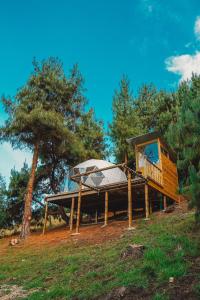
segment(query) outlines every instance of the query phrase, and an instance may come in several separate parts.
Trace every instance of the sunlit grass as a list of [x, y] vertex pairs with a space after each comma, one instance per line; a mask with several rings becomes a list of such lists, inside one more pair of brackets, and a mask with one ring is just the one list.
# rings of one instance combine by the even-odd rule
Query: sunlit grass
[[[125, 236], [114, 242], [108, 242], [102, 245], [84, 246], [75, 247], [71, 244], [59, 245], [52, 248], [46, 245], [40, 250], [35, 251], [31, 249], [27, 249], [16, 251], [14, 248], [9, 250], [5, 256], [0, 258], [0, 283], [17, 284], [27, 289], [35, 288], [39, 290], [26, 298], [30, 300], [37, 299], [70, 299], [74, 297], [78, 297], [78, 299], [89, 299], [107, 292], [116, 287], [125, 286], [131, 286], [147, 288], [152, 282], [158, 286], [168, 282], [170, 277], [178, 278], [188, 273], [190, 262], [186, 258], [198, 256], [200, 247], [199, 240], [193, 232], [193, 218], [189, 215], [181, 220], [176, 216], [170, 216], [162, 220], [156, 220], [151, 224], [141, 222], [135, 231], [126, 233]], [[129, 258], [122, 260], [120, 255], [126, 246], [133, 243], [138, 243], [143, 244], [146, 248], [143, 258], [136, 260]], [[153, 299], [158, 300], [160, 299], [167, 300], [168, 296], [161, 293], [156, 293]]]

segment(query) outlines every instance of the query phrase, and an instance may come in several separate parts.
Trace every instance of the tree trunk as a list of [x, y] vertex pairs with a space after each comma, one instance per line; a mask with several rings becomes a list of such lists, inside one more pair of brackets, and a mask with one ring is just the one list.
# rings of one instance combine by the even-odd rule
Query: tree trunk
[[35, 178], [35, 174], [37, 166], [39, 153], [39, 145], [37, 142], [34, 147], [34, 151], [33, 155], [31, 171], [27, 187], [27, 189], [25, 197], [25, 202], [23, 218], [22, 224], [22, 228], [20, 236], [22, 239], [26, 239], [30, 233], [30, 225], [32, 213], [32, 198], [34, 182]]

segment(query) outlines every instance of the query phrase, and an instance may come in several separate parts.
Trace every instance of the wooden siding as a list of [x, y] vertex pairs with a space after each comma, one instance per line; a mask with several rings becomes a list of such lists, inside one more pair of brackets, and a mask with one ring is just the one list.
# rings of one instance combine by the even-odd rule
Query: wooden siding
[[[169, 195], [171, 195], [171, 198], [176, 200], [177, 202], [179, 198], [178, 193], [178, 176], [176, 164], [169, 158], [169, 155], [166, 155], [167, 153], [164, 154], [161, 150], [162, 171], [163, 173], [163, 187], [165, 192]], [[163, 147], [165, 151], [165, 149], [163, 145], [161, 143], [161, 147]]]
[[[137, 171], [141, 172], [144, 176], [144, 177], [148, 179], [149, 183], [149, 185], [163, 194], [174, 200], [178, 202], [180, 197], [179, 198], [178, 191], [178, 176], [176, 164], [171, 160], [167, 150], [166, 151], [165, 147], [159, 139], [155, 140], [158, 142], [159, 157], [159, 163], [160, 164], [156, 165], [153, 164], [148, 161], [144, 164], [144, 167], [140, 168], [139, 167], [138, 161], [139, 157], [138, 151], [140, 147], [145, 145], [147, 144], [154, 143], [155, 139], [151, 141], [149, 141], [146, 143], [135, 145], [136, 161], [136, 171]], [[165, 149], [162, 152], [161, 149]]]

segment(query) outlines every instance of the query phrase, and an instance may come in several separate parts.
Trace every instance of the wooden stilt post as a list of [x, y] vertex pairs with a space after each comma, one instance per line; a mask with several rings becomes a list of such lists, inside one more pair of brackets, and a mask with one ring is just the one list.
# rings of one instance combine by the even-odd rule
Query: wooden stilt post
[[81, 200], [82, 188], [82, 184], [80, 181], [80, 185], [78, 197], [78, 202], [77, 215], [76, 230], [76, 234], [80, 233], [79, 232], [80, 223], [81, 207]]
[[45, 211], [45, 215], [43, 229], [43, 236], [45, 234], [47, 221], [48, 211], [48, 201], [46, 201]]
[[105, 215], [104, 222], [104, 226], [107, 226], [108, 224], [108, 193], [106, 190], [105, 195]]
[[145, 184], [145, 216], [148, 221], [149, 218], [149, 201], [148, 188], [148, 184]]
[[95, 223], [98, 224], [98, 210], [96, 210], [95, 215]]
[[132, 227], [132, 197], [131, 182], [131, 174], [129, 170], [128, 171], [128, 228], [131, 229]]
[[167, 207], [167, 202], [166, 195], [164, 195], [163, 198], [163, 209], [165, 210]]
[[152, 212], [152, 199], [149, 199], [149, 213], [151, 216]]
[[73, 229], [73, 225], [74, 213], [74, 205], [75, 199], [76, 198], [72, 197], [71, 205], [70, 218], [70, 231], [74, 230]]

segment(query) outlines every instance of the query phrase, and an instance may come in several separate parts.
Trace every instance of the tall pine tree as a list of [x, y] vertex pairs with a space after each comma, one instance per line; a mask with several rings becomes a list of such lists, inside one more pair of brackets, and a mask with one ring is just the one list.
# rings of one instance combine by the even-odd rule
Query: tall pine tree
[[77, 157], [82, 155], [84, 148], [71, 129], [77, 115], [79, 115], [80, 107], [86, 102], [82, 94], [82, 79], [76, 68], [74, 68], [70, 78], [66, 78], [61, 64], [57, 59], [51, 58], [39, 64], [35, 61], [33, 62], [34, 70], [27, 82], [17, 93], [14, 100], [5, 98], [2, 99], [6, 111], [8, 116], [5, 126], [1, 128], [1, 138], [5, 141], [10, 141], [13, 147], [22, 148], [28, 148], [33, 152], [32, 165], [27, 187], [25, 198], [25, 203], [21, 235], [21, 238], [26, 238], [30, 232], [30, 224], [32, 212], [31, 208], [36, 168], [37, 168], [39, 156], [43, 154], [44, 149], [49, 145], [56, 144], [58, 147], [64, 144], [68, 151], [69, 156]]
[[182, 192], [187, 195], [190, 200], [191, 206], [196, 208], [196, 220], [200, 225], [200, 137], [200, 76], [193, 75], [191, 81], [182, 83], [179, 88], [177, 92], [177, 97], [181, 98], [180, 100], [182, 103], [181, 107], [179, 111], [177, 122], [172, 123], [169, 129], [168, 134], [168, 139], [171, 143], [172, 146], [176, 151], [178, 155], [178, 167], [181, 173], [182, 188]]
[[113, 99], [113, 118], [112, 122], [109, 127], [109, 134], [113, 143], [113, 151], [116, 161], [120, 162], [124, 161], [126, 157], [132, 158], [133, 156], [132, 150], [130, 151], [125, 139], [141, 134], [143, 131], [142, 124], [135, 109], [135, 103], [134, 98], [131, 91], [130, 86], [129, 80], [125, 76], [121, 79], [119, 90], [115, 91]]

